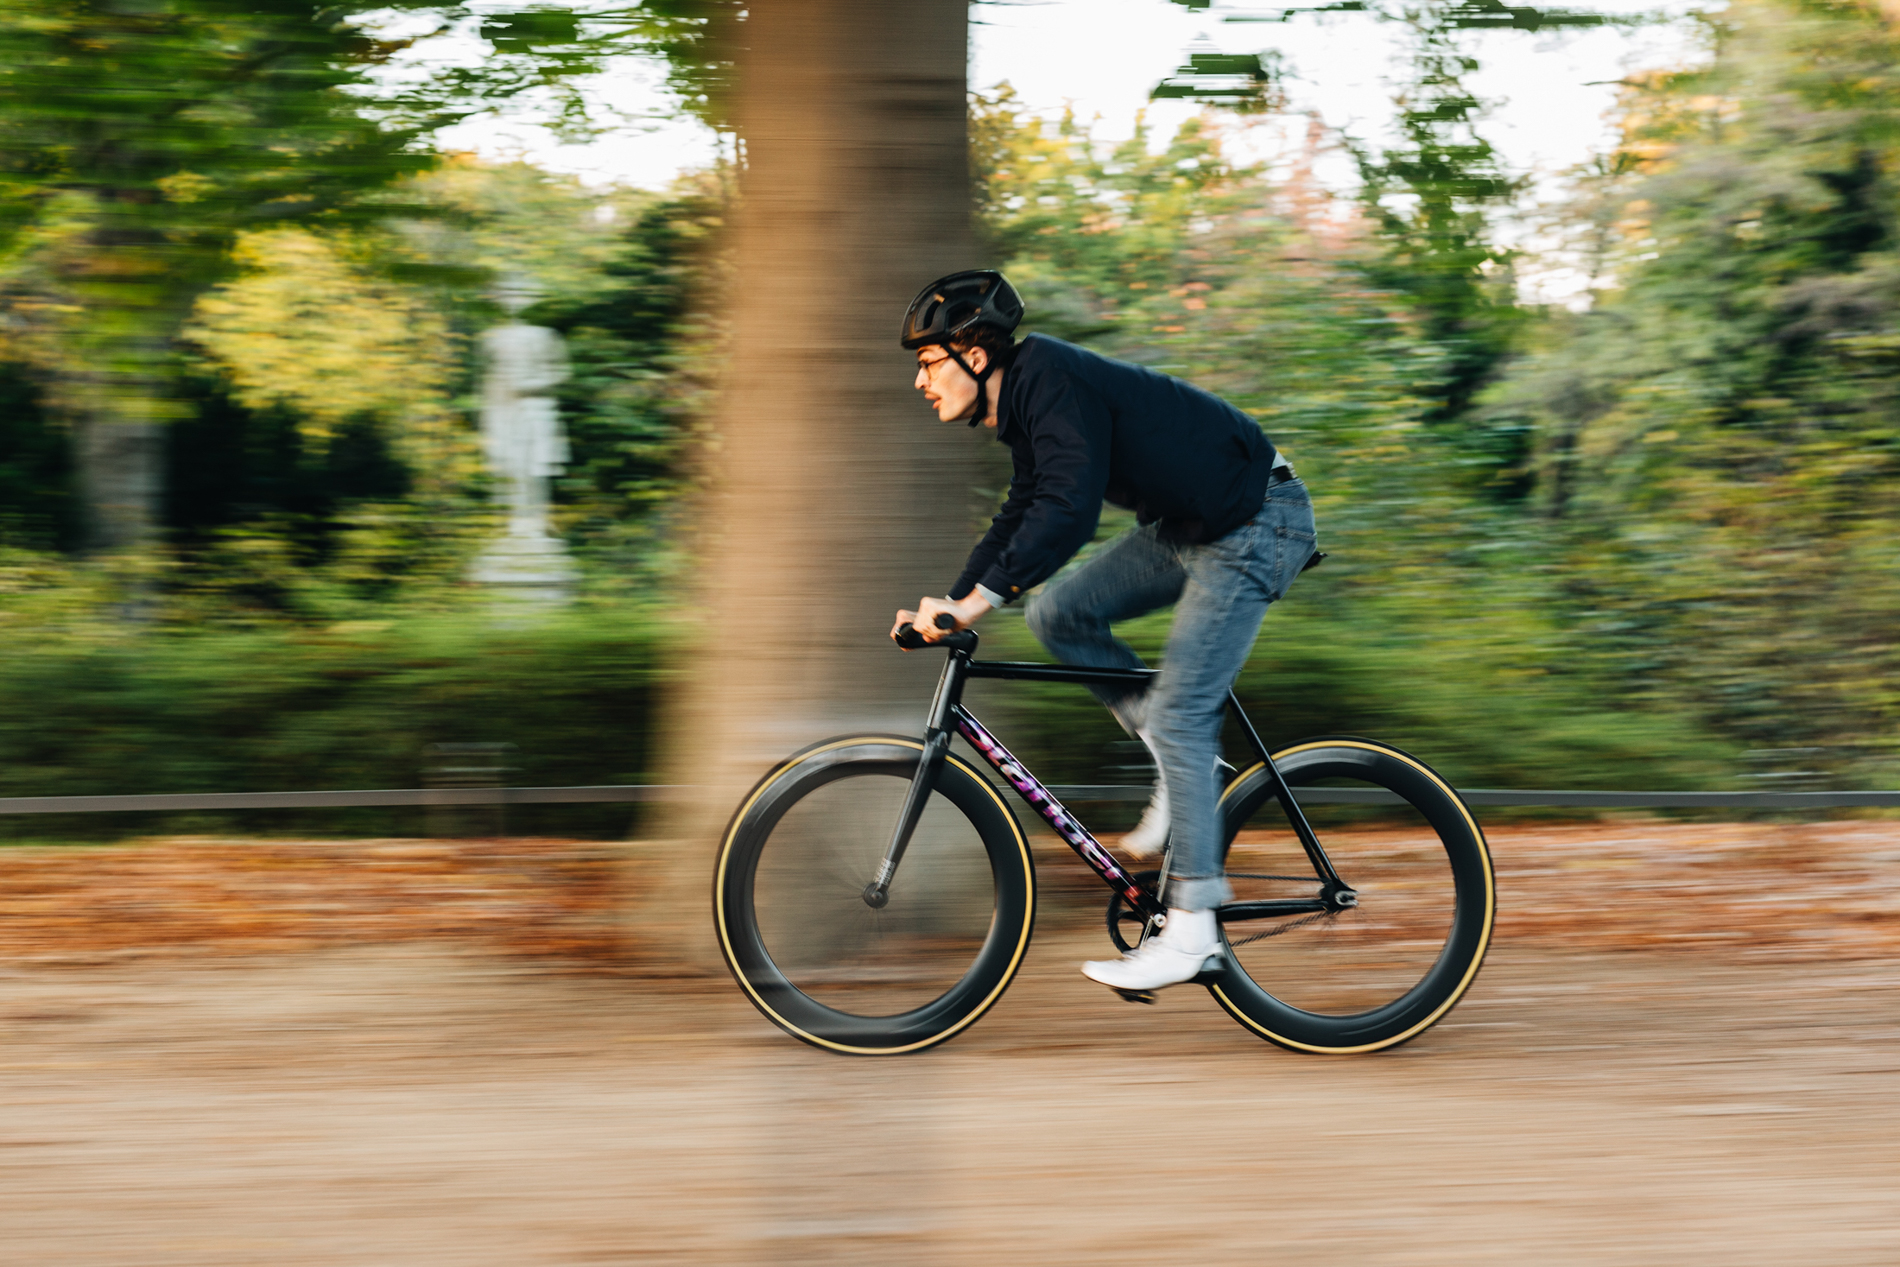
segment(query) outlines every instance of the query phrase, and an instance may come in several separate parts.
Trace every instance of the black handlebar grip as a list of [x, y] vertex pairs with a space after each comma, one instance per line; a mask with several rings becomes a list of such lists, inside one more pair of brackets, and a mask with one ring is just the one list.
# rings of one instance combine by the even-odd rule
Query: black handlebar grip
[[[927, 643], [922, 634], [909, 623], [902, 624], [893, 636], [893, 640], [902, 648], [908, 650], [920, 649], [933, 644]], [[954, 630], [956, 626], [955, 618], [948, 613], [938, 613], [934, 623], [938, 629], [946, 631]]]

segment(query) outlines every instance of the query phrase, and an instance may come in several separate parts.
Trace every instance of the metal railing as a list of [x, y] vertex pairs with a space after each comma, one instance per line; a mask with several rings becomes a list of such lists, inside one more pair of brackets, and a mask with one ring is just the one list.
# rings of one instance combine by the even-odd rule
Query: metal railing
[[[228, 811], [365, 807], [432, 807], [498, 805], [627, 803], [688, 800], [697, 789], [683, 785], [598, 785], [569, 787], [452, 787], [284, 792], [166, 794], [0, 798], [0, 816], [74, 813]], [[1706, 792], [1501, 789], [1461, 789], [1460, 794], [1470, 805], [1569, 808], [1673, 808], [1824, 809], [1866, 807], [1900, 807], [1900, 791]], [[1055, 785], [1050, 790], [1064, 802], [1145, 801], [1151, 791], [1147, 785]], [[1377, 788], [1294, 788], [1300, 801], [1316, 804], [1398, 804], [1398, 797]]]

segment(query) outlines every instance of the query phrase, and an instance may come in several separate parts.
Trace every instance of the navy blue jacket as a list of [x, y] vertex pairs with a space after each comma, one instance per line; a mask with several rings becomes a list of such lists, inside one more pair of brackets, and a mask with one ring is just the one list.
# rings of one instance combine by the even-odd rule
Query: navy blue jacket
[[1186, 543], [1214, 541], [1255, 515], [1263, 501], [1276, 451], [1253, 418], [1207, 392], [1159, 372], [1111, 359], [1046, 335], [1028, 335], [1004, 373], [999, 399], [997, 440], [1010, 446], [1015, 467], [1005, 501], [949, 595], [960, 600], [979, 584], [1011, 601], [1054, 573], [1094, 537], [1103, 502], [1135, 511], [1140, 524], [1159, 521], [1163, 536]]

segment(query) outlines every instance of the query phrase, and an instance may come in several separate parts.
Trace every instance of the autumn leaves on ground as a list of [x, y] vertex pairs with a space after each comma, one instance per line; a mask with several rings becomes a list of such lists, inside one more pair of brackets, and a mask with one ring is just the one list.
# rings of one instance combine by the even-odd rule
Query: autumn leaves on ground
[[[624, 910], [663, 857], [659, 846], [552, 840], [383, 840], [336, 842], [173, 838], [89, 848], [19, 848], [0, 851], [0, 957], [14, 962], [64, 962], [171, 953], [255, 954], [367, 943], [445, 939], [582, 963], [638, 962], [639, 937], [627, 940]], [[1497, 940], [1552, 949], [1611, 950], [1668, 949], [1749, 957], [1847, 959], [1900, 954], [1900, 824], [1878, 821], [1819, 823], [1676, 823], [1636, 820], [1494, 828], [1490, 834], [1501, 889]], [[1044, 924], [1096, 914], [1099, 886], [1060, 845], [1038, 838]]]

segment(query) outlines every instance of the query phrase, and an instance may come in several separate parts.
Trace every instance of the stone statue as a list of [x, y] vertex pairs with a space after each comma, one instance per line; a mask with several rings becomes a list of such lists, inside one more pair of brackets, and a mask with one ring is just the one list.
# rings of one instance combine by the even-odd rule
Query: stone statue
[[549, 533], [549, 483], [570, 458], [553, 391], [569, 376], [561, 336], [553, 330], [520, 322], [517, 315], [537, 298], [537, 289], [527, 278], [505, 278], [495, 294], [509, 320], [480, 335], [485, 371], [480, 422], [483, 445], [491, 471], [501, 480], [508, 511], [507, 535], [479, 558], [471, 577], [479, 583], [508, 587], [515, 597], [557, 602], [567, 598], [575, 576], [562, 542]]
[[480, 335], [486, 368], [481, 415], [483, 441], [492, 471], [505, 482], [511, 536], [538, 538], [548, 537], [548, 483], [570, 459], [553, 392], [569, 375], [560, 335], [551, 329], [522, 323], [516, 317], [536, 298], [533, 288], [521, 280], [510, 280], [498, 290], [498, 299], [511, 320]]

